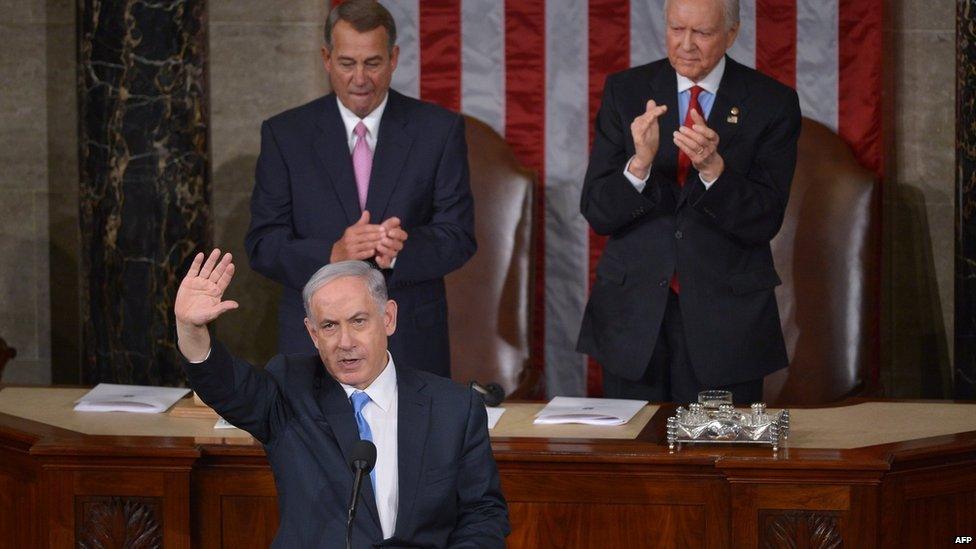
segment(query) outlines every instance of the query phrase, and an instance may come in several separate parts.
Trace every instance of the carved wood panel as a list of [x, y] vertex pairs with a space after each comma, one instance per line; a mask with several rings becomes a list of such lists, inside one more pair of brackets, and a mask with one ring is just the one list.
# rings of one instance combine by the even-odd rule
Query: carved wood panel
[[81, 496], [75, 498], [75, 522], [77, 546], [80, 549], [103, 549], [116, 548], [137, 549], [161, 549], [163, 540], [162, 519], [162, 498], [103, 496]]
[[833, 549], [843, 547], [840, 513], [834, 512], [789, 510], [761, 510], [759, 514], [760, 546], [764, 549]]

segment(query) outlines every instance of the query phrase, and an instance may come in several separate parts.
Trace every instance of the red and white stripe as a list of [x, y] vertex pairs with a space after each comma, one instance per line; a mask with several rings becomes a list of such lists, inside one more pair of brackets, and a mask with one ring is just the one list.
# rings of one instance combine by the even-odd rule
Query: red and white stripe
[[[586, 297], [603, 241], [590, 232], [577, 207], [596, 113], [605, 75], [665, 56], [663, 0], [380, 0], [396, 17], [401, 55], [392, 85], [402, 92], [481, 118], [505, 137], [522, 163], [539, 173], [536, 195], [536, 263], [533, 352], [544, 372], [547, 395], [600, 394], [599, 367], [573, 351]], [[881, 78], [882, 0], [741, 0], [739, 36], [729, 55], [798, 89], [803, 114], [837, 130], [852, 146], [863, 164], [881, 175]]]

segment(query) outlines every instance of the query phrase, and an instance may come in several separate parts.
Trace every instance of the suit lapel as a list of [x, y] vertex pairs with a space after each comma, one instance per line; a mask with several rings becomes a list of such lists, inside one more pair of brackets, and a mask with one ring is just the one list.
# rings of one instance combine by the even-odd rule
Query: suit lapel
[[333, 93], [325, 98], [323, 113], [314, 121], [319, 130], [313, 141], [313, 148], [327, 175], [347, 218], [347, 225], [352, 225], [361, 215], [351, 156], [347, 143], [345, 126], [338, 111], [337, 100]]
[[411, 515], [424, 468], [424, 450], [427, 444], [431, 402], [429, 397], [421, 392], [426, 384], [409, 369], [397, 369], [398, 397], [398, 470], [399, 506], [395, 531], [395, 536], [411, 523]]
[[[360, 438], [352, 407], [342, 387], [330, 376], [323, 371], [320, 375], [320, 386], [317, 397], [320, 409], [333, 430], [341, 451], [345, 464], [349, 463], [354, 447]], [[368, 474], [364, 479], [360, 495], [360, 505], [365, 505], [377, 529], [381, 531], [375, 499], [375, 494]], [[347, 469], [352, 477], [351, 467], [346, 465]]]
[[[719, 143], [718, 150], [719, 154], [724, 154], [728, 147], [732, 143], [740, 125], [748, 114], [743, 111], [743, 105], [745, 101], [747, 92], [744, 82], [741, 76], [741, 66], [730, 58], [726, 56], [726, 68], [715, 99], [707, 120], [708, 126], [719, 134]], [[737, 109], [736, 118], [732, 118], [732, 108]]]
[[371, 223], [379, 223], [384, 219], [387, 205], [399, 181], [399, 175], [409, 153], [413, 138], [407, 131], [407, 122], [405, 98], [391, 88], [388, 102], [382, 116], [374, 155], [366, 204], [366, 209], [371, 212]]
[[[668, 186], [674, 196], [679, 197], [681, 190], [676, 180], [678, 149], [673, 140], [672, 135], [679, 127], [679, 112], [676, 74], [673, 68], [666, 62], [653, 78], [650, 98], [658, 104], [667, 106], [667, 111], [659, 120], [660, 135], [658, 152], [654, 161], [663, 174], [667, 176], [669, 182]], [[640, 114], [646, 110], [646, 105], [641, 105]]]

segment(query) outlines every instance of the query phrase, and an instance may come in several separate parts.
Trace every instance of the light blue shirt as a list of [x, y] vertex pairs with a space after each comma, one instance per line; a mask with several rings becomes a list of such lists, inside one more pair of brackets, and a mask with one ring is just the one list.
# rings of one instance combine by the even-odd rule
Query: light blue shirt
[[[715, 95], [704, 89], [699, 93], [698, 100], [705, 119], [707, 120], [715, 99]], [[679, 120], [683, 126], [686, 117], [691, 96], [690, 88], [678, 94]]]

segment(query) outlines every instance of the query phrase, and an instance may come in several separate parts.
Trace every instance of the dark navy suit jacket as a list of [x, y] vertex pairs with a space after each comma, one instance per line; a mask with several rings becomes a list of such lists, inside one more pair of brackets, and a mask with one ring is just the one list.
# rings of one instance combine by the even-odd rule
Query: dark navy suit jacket
[[[392, 269], [386, 272], [390, 297], [399, 304], [398, 329], [390, 340], [390, 351], [399, 360], [440, 375], [449, 376], [449, 352], [446, 297], [443, 276], [463, 265], [475, 253], [474, 222], [463, 117], [435, 105], [413, 99], [392, 91], [381, 119], [366, 205], [374, 224], [397, 215], [409, 236]], [[300, 293], [305, 283], [316, 270], [329, 262], [332, 246], [361, 215], [348, 141], [334, 93], [275, 116], [264, 122], [251, 205], [251, 223], [244, 242], [252, 268], [284, 286], [279, 306], [279, 353], [316, 353], [303, 325], [304, 312]]]
[[[326, 371], [318, 355], [278, 355], [262, 370], [230, 355], [223, 345], [215, 341], [210, 357], [201, 364], [184, 364], [190, 386], [225, 419], [250, 433], [264, 445], [277, 486], [280, 524], [272, 547], [287, 548], [315, 548], [344, 547], [346, 514], [353, 478], [348, 458], [359, 437], [353, 409], [343, 389]], [[507, 511], [488, 437], [486, 413], [481, 397], [449, 380], [407, 367], [401, 362], [396, 367], [398, 394], [398, 474], [399, 506], [394, 536], [384, 541], [370, 481], [366, 476], [352, 538], [356, 547], [502, 547], [509, 530]]]
[[[671, 274], [677, 270], [680, 283], [680, 304], [689, 358], [698, 379], [706, 385], [720, 386], [754, 380], [788, 365], [774, 289], [781, 282], [774, 267], [770, 243], [782, 225], [795, 166], [800, 125], [800, 111], [796, 91], [726, 57], [726, 68], [707, 122], [720, 136], [718, 151], [725, 161], [725, 171], [707, 191], [692, 166], [683, 187], [676, 184], [678, 150], [670, 136], [679, 126], [676, 72], [666, 59], [613, 74], [607, 79], [581, 198], [581, 211], [596, 233], [610, 236], [596, 270], [597, 277], [583, 319], [577, 350], [591, 355], [615, 375], [637, 380], [648, 368], [664, 314]], [[659, 121], [661, 140], [646, 187], [639, 194], [622, 172], [635, 151], [629, 124], [644, 111], [650, 98], [669, 108]]]

